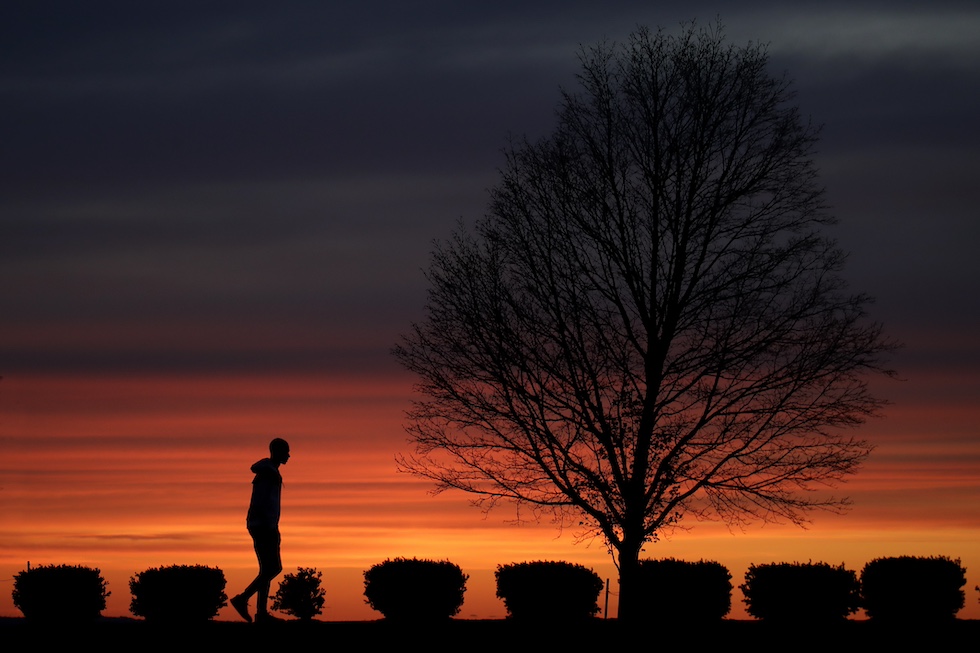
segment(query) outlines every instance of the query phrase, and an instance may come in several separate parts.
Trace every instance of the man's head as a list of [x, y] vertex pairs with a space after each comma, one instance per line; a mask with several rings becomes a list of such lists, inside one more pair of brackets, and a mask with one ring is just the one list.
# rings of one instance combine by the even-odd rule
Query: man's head
[[288, 460], [290, 456], [289, 447], [288, 443], [283, 438], [275, 438], [270, 443], [269, 448], [272, 461], [278, 464], [285, 464]]

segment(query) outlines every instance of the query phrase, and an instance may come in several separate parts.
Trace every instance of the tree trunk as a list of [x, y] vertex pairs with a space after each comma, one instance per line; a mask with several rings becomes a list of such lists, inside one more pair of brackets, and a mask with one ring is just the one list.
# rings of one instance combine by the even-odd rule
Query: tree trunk
[[619, 601], [617, 613], [618, 620], [622, 623], [632, 624], [639, 622], [642, 617], [642, 585], [640, 575], [639, 557], [642, 546], [642, 542], [632, 546], [628, 544], [624, 538], [623, 545], [618, 551], [619, 583]]

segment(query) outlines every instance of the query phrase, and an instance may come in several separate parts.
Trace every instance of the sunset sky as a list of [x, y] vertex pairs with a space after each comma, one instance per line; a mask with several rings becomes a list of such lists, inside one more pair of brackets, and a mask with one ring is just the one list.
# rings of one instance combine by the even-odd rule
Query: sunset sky
[[[900, 379], [874, 379], [873, 387], [892, 404], [857, 433], [877, 447], [862, 469], [840, 490], [855, 503], [846, 515], [814, 514], [809, 528], [762, 524], [739, 533], [705, 522], [648, 547], [646, 556], [717, 560], [730, 569], [736, 589], [750, 563], [825, 561], [855, 569], [878, 556], [943, 555], [962, 560], [968, 579], [963, 619], [980, 615], [980, 295], [980, 4], [973, 1], [903, 2], [540, 1], [128, 2], [5, 2], [0, 16], [0, 616], [20, 614], [11, 601], [12, 577], [29, 563], [95, 565], [109, 582], [108, 615], [130, 616], [128, 578], [147, 567], [199, 563], [224, 569], [230, 597], [249, 581], [256, 565], [244, 524], [253, 464], [277, 435], [292, 443], [292, 458], [283, 469], [283, 560], [286, 572], [313, 565], [323, 572], [327, 620], [379, 618], [363, 601], [363, 570], [390, 557], [413, 556], [454, 561], [471, 576], [461, 617], [504, 617], [503, 604], [493, 596], [496, 565], [549, 558], [581, 563], [612, 580], [609, 611], [615, 615], [615, 570], [602, 542], [581, 542], [548, 524], [515, 526], [507, 509], [483, 515], [461, 494], [430, 495], [427, 483], [397, 472], [393, 457], [409, 450], [403, 424], [414, 381], [389, 354], [401, 334], [423, 315], [426, 267], [433, 242], [483, 214], [508, 135], [542, 136], [550, 131], [561, 88], [573, 88], [579, 46], [624, 38], [639, 25], [676, 31], [682, 21], [720, 19], [731, 43], [768, 42], [773, 75], [790, 74], [802, 112], [824, 126], [816, 162], [839, 224], [831, 232], [852, 255], [844, 274], [854, 288], [876, 297], [872, 317], [905, 346], [891, 361]], [[745, 618], [742, 594], [734, 589], [732, 617]]]

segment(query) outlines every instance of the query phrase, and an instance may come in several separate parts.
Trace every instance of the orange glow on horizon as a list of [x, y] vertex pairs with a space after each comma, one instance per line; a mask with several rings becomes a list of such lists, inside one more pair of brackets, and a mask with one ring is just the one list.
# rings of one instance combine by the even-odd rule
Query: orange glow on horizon
[[[575, 544], [574, 532], [561, 533], [550, 525], [509, 526], [507, 510], [486, 517], [458, 493], [430, 496], [427, 482], [396, 472], [394, 454], [407, 451], [403, 412], [410, 397], [410, 384], [399, 378], [333, 380], [315, 376], [263, 377], [76, 377], [5, 378], [0, 384], [0, 439], [3, 443], [0, 540], [0, 615], [19, 616], [10, 595], [12, 577], [28, 564], [84, 564], [100, 568], [112, 592], [104, 615], [129, 616], [128, 578], [146, 568], [171, 564], [204, 564], [224, 569], [230, 596], [252, 579], [255, 562], [243, 521], [251, 483], [250, 464], [267, 454], [268, 439], [278, 434], [291, 442], [293, 457], [284, 468], [283, 557], [286, 574], [302, 565], [322, 570], [328, 602], [322, 620], [378, 619], [363, 600], [363, 570], [390, 557], [450, 559], [471, 576], [461, 617], [503, 618], [503, 604], [494, 596], [493, 571], [498, 564], [539, 559], [560, 559], [583, 564], [612, 580], [610, 610], [615, 614], [615, 567], [601, 542]], [[976, 435], [976, 407], [960, 394], [946, 394], [940, 404], [904, 400], [858, 432], [878, 447], [863, 469], [837, 491], [853, 498], [854, 508], [844, 515], [814, 514], [812, 527], [758, 526], [734, 535], [718, 524], [690, 523], [691, 529], [648, 546], [646, 556], [717, 560], [730, 568], [734, 589], [731, 618], [746, 618], [738, 589], [748, 565], [780, 561], [824, 561], [858, 570], [872, 558], [893, 555], [944, 555], [960, 559], [967, 570], [966, 605], [959, 618], [980, 618], [975, 586], [980, 582], [980, 449]], [[226, 608], [218, 618], [235, 619]]]

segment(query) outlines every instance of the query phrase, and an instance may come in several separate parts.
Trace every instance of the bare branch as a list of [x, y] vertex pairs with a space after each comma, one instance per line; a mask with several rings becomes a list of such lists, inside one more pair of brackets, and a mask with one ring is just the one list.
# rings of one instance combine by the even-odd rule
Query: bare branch
[[821, 229], [831, 222], [811, 157], [818, 130], [801, 119], [788, 79], [769, 77], [764, 48], [726, 46], [720, 28], [698, 30], [692, 25], [676, 37], [641, 29], [623, 46], [600, 45], [582, 52], [581, 91], [565, 93], [554, 134], [540, 141], [513, 144], [484, 219], [435, 248], [428, 274], [430, 288], [426, 315], [393, 351], [400, 362], [420, 379], [408, 426], [417, 453], [399, 458], [400, 469], [433, 480], [436, 492], [452, 489], [474, 494], [484, 510], [508, 500], [564, 524], [582, 523], [585, 537], [601, 536], [616, 554], [621, 574], [628, 575], [644, 543], [682, 526], [685, 517], [721, 520], [736, 528], [754, 520], [786, 520], [803, 525], [813, 509], [841, 510], [848, 502], [824, 491], [854, 473], [870, 451], [870, 444], [846, 435], [882, 406], [868, 391], [866, 376], [884, 372], [882, 361], [893, 346], [864, 312], [870, 298], [849, 291], [841, 275], [845, 257]]

